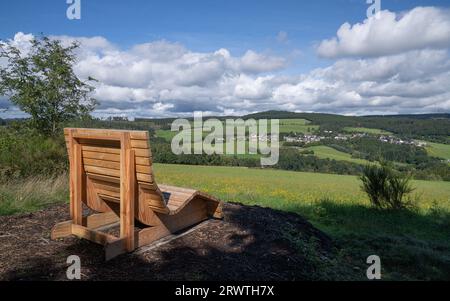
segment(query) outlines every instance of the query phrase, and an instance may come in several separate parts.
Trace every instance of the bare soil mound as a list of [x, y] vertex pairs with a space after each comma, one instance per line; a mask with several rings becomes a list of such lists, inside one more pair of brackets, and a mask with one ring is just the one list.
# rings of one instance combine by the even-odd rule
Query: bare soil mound
[[237, 204], [225, 204], [224, 209], [225, 217], [223, 221], [212, 220], [183, 236], [149, 250], [122, 255], [109, 262], [104, 262], [102, 247], [85, 240], [72, 237], [55, 241], [50, 240], [50, 230], [55, 223], [69, 219], [67, 205], [51, 207], [35, 213], [0, 217], [0, 280], [66, 280], [67, 259], [68, 255], [77, 255], [81, 257], [82, 280], [301, 280], [324, 279], [332, 276], [324, 271], [334, 260], [336, 252], [331, 239], [298, 215], [255, 206], [251, 207]]

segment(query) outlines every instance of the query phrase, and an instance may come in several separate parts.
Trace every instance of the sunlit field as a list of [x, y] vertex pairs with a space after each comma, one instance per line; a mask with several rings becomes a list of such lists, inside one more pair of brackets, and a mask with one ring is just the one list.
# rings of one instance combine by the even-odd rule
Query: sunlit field
[[[361, 190], [358, 177], [352, 176], [270, 170], [229, 167], [212, 167], [156, 164], [154, 165], [157, 181], [163, 183], [200, 189], [218, 196], [226, 201], [241, 202], [248, 204], [257, 204], [281, 209], [291, 207], [300, 204], [312, 204], [327, 199], [337, 203], [349, 203], [365, 205], [369, 205], [367, 197]], [[450, 182], [413, 181], [413, 185], [417, 188], [413, 194], [420, 199], [418, 204], [420, 208], [426, 209], [433, 205], [433, 200], [450, 210]]]

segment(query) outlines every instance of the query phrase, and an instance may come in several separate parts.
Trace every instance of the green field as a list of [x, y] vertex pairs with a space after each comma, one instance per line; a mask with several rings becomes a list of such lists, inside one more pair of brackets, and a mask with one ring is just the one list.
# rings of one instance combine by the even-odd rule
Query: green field
[[429, 156], [436, 157], [444, 159], [450, 160], [450, 145], [444, 144], [435, 143], [427, 142], [428, 145], [427, 145], [426, 149], [429, 155]]
[[358, 177], [350, 176], [239, 168], [168, 165], [155, 164], [157, 181], [175, 185], [197, 188], [217, 196], [225, 201], [268, 207], [300, 214], [317, 227], [332, 237], [336, 244], [340, 246], [340, 259], [361, 270], [366, 269], [365, 259], [372, 254], [376, 254], [383, 259], [383, 280], [418, 280], [449, 279], [450, 273], [450, 239], [450, 182], [413, 181], [413, 185], [416, 189], [412, 198], [417, 201], [417, 208], [413, 210], [397, 211], [389, 211], [377, 210], [370, 206], [367, 196], [360, 190]]
[[[280, 119], [280, 133], [288, 133], [293, 132], [298, 133], [309, 134], [313, 133], [319, 129], [320, 127], [316, 125], [311, 125], [309, 121], [305, 119]], [[170, 142], [177, 132], [173, 132], [169, 130], [156, 130], [156, 136], [164, 139]], [[203, 137], [207, 136], [209, 132], [204, 132]], [[270, 121], [267, 128], [270, 133]], [[225, 125], [224, 128], [225, 130]]]
[[156, 135], [157, 137], [162, 138], [169, 142], [171, 141], [173, 137], [177, 134], [177, 132], [173, 132], [169, 130], [156, 130]]
[[376, 135], [392, 135], [392, 133], [390, 132], [379, 129], [368, 128], [360, 127], [348, 127], [344, 128], [344, 131], [352, 133], [364, 133]]
[[[217, 167], [155, 164], [154, 168], [158, 182], [174, 185], [197, 188], [218, 196], [226, 201], [241, 202], [248, 204], [255, 204], [282, 209], [295, 209], [296, 206], [313, 205], [318, 203], [325, 199], [329, 199], [338, 204], [349, 204], [369, 206], [368, 198], [359, 187], [360, 183], [357, 177], [353, 176], [283, 171], [267, 169], [268, 170], [231, 167]], [[418, 207], [426, 211], [432, 206], [434, 201], [450, 211], [450, 182], [413, 181], [413, 185], [417, 187], [415, 193], [421, 200]]]
[[281, 119], [280, 122], [280, 133], [288, 133], [293, 132], [306, 134], [310, 134], [318, 130], [320, 127], [316, 125], [311, 125], [309, 120], [304, 119]]
[[[416, 208], [411, 210], [395, 211], [377, 210], [370, 205], [367, 196], [360, 190], [358, 177], [349, 176], [313, 173], [292, 172], [268, 169], [254, 169], [231, 167], [214, 167], [179, 165], [155, 164], [154, 169], [158, 183], [162, 183], [199, 189], [216, 196], [227, 202], [238, 202], [248, 205], [257, 205], [300, 214], [315, 226], [333, 238], [339, 249], [338, 267], [341, 261], [362, 271], [367, 268], [365, 261], [368, 255], [377, 254], [383, 259], [383, 280], [406, 280], [449, 279], [450, 273], [450, 240], [450, 182], [413, 181], [415, 189], [412, 199], [416, 201]], [[0, 215], [34, 211], [53, 203], [68, 202], [68, 190], [67, 175], [56, 178], [43, 179], [34, 178], [20, 182], [0, 184]], [[355, 279], [363, 280], [365, 273], [356, 273]], [[340, 279], [338, 274], [335, 279]]]
[[321, 159], [329, 159], [339, 161], [343, 161], [364, 165], [372, 163], [368, 161], [363, 159], [352, 158], [350, 154], [343, 152], [337, 150], [331, 147], [321, 145], [319, 146], [314, 146], [306, 148], [306, 150], [310, 150], [314, 151], [314, 155]]

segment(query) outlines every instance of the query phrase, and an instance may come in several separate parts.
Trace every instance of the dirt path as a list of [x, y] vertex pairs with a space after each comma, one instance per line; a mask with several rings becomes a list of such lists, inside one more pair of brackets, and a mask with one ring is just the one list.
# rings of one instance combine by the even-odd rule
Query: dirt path
[[66, 280], [66, 260], [69, 255], [77, 255], [81, 257], [82, 280], [303, 280], [320, 278], [318, 271], [317, 261], [326, 262], [330, 260], [335, 252], [330, 239], [298, 215], [259, 207], [249, 207], [236, 204], [224, 205], [225, 221], [212, 221], [192, 232], [179, 238], [147, 251], [123, 255], [107, 263], [103, 262], [103, 248], [90, 242], [72, 237], [52, 242], [49, 237], [49, 231], [55, 223], [69, 219], [67, 205], [51, 207], [45, 210], [30, 214], [0, 217], [0, 280]]

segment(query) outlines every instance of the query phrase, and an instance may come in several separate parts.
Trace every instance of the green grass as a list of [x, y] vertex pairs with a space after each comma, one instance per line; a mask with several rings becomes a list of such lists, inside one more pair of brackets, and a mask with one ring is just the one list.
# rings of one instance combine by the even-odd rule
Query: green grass
[[360, 189], [360, 183], [357, 177], [350, 176], [239, 168], [168, 165], [155, 164], [155, 170], [158, 182], [187, 187], [197, 188], [219, 197], [224, 201], [239, 202], [249, 205], [258, 205], [297, 213], [305, 217], [317, 227], [332, 236], [341, 249], [341, 254], [346, 261], [361, 269], [360, 279], [364, 279], [366, 266], [365, 261], [368, 255], [376, 254], [381, 257], [383, 264], [383, 280], [410, 280], [449, 279], [450, 271], [450, 182], [413, 181], [413, 186], [417, 188], [412, 198], [417, 200], [417, 209], [408, 211], [381, 211], [371, 207], [367, 197]]
[[[293, 132], [306, 134], [310, 134], [316, 132], [320, 127], [316, 125], [311, 125], [309, 120], [304, 119], [280, 119], [280, 133], [288, 133]], [[159, 137], [164, 138], [165, 140], [170, 142], [177, 132], [173, 132], [169, 130], [156, 130], [156, 136]], [[203, 136], [209, 135], [208, 133], [204, 131]], [[270, 121], [268, 124], [268, 129], [270, 132]], [[225, 130], [225, 125], [224, 128]]]
[[9, 215], [17, 213], [33, 212], [51, 204], [68, 202], [69, 196], [68, 179], [68, 175], [62, 175], [60, 176], [47, 178], [43, 177], [32, 177], [24, 180], [4, 183], [0, 183], [0, 215]]
[[[215, 167], [155, 164], [154, 169], [158, 183], [162, 183], [199, 189], [229, 202], [238, 202], [249, 205], [257, 205], [296, 213], [301, 215], [334, 239], [340, 250], [340, 260], [346, 260], [344, 264], [359, 267], [361, 273], [355, 272], [355, 279], [364, 279], [367, 266], [365, 262], [367, 256], [374, 254], [381, 256], [383, 267], [383, 279], [408, 280], [450, 279], [450, 182], [413, 181], [413, 185], [416, 189], [412, 197], [417, 200], [417, 208], [409, 211], [380, 211], [370, 206], [367, 196], [360, 190], [360, 182], [357, 177], [340, 175], [294, 172], [266, 169], [254, 169], [230, 167]], [[67, 176], [62, 176], [52, 179], [34, 178], [15, 183], [0, 184], [0, 215], [34, 211], [44, 207], [51, 203], [68, 202]]]
[[170, 142], [177, 133], [178, 132], [173, 132], [170, 130], [162, 130], [158, 129], [160, 130], [156, 130], [156, 136], [160, 138], [162, 138], [169, 142]]
[[392, 135], [392, 133], [390, 132], [379, 129], [368, 128], [360, 127], [348, 127], [344, 128], [344, 131], [354, 133], [364, 133], [376, 135]]
[[[357, 176], [352, 176], [314, 173], [295, 172], [267, 169], [254, 169], [234, 167], [217, 167], [159, 164], [154, 164], [154, 169], [158, 182], [180, 186], [197, 188], [218, 196], [226, 201], [235, 201], [250, 204], [257, 204], [278, 209], [290, 208], [296, 204], [304, 204], [313, 205], [325, 199], [333, 200], [337, 204], [352, 204], [369, 206], [368, 198], [360, 188], [360, 182]], [[421, 196], [420, 209], [427, 210], [432, 207], [434, 200], [446, 209], [450, 211], [450, 182], [413, 181], [413, 185], [417, 188], [415, 194]]]
[[450, 160], [450, 145], [446, 144], [435, 143], [427, 142], [428, 146], [427, 144], [426, 150], [427, 150], [429, 156]]
[[352, 158], [350, 154], [343, 152], [337, 150], [331, 147], [321, 145], [319, 146], [312, 146], [305, 149], [314, 151], [314, 155], [321, 159], [329, 159], [339, 161], [343, 161], [364, 165], [372, 163], [368, 161], [363, 159]]
[[310, 134], [316, 132], [320, 127], [316, 125], [312, 125], [311, 126], [310, 121], [303, 119], [281, 119], [280, 122], [280, 133], [288, 133], [293, 132], [306, 134]]

